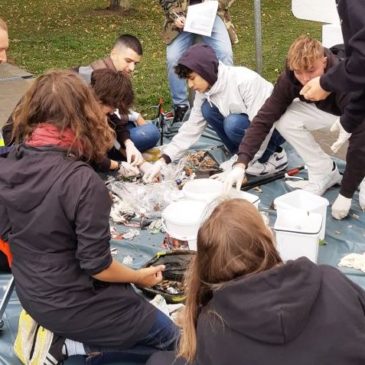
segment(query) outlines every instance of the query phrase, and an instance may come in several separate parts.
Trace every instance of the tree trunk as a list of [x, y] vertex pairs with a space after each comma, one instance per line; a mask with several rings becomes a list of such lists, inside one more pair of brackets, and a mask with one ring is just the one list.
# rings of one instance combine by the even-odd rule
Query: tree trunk
[[120, 10], [118, 9], [128, 10], [130, 7], [130, 0], [110, 0], [110, 4], [109, 9], [112, 10]]

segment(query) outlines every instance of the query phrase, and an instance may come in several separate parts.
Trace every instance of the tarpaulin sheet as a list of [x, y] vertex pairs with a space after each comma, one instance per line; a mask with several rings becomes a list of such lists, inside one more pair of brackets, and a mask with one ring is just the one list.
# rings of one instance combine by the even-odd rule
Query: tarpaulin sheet
[[[331, 216], [329, 207], [327, 214], [325, 244], [320, 246], [318, 263], [337, 266], [342, 257], [349, 253], [365, 253], [365, 214], [361, 211], [358, 200], [358, 192], [354, 197], [349, 217], [341, 221], [334, 220]], [[163, 233], [153, 234], [146, 230], [142, 230], [140, 235], [131, 240], [111, 241], [112, 247], [116, 248], [116, 258], [121, 261], [127, 256], [133, 257], [132, 267], [139, 268], [157, 252], [162, 250], [161, 245], [164, 237]], [[12, 347], [16, 334], [18, 317], [21, 307], [14, 293], [4, 315], [4, 326], [0, 333], [0, 365], [19, 365], [20, 363], [13, 353]], [[272, 208], [272, 203], [275, 198], [289, 191], [282, 179], [262, 186], [260, 192], [253, 190], [249, 192], [260, 196], [260, 209], [265, 210], [269, 213], [271, 223], [275, 221], [276, 212]], [[365, 273], [355, 270], [338, 268], [352, 280], [365, 288]], [[288, 146], [289, 156], [289, 167], [296, 167], [302, 164], [300, 159]], [[325, 195], [331, 205], [337, 195], [340, 188], [336, 187], [329, 190]], [[0, 278], [0, 298], [2, 297], [10, 275], [2, 274]], [[71, 357], [64, 363], [68, 365], [77, 365], [85, 363], [82, 357]], [[217, 147], [214, 152], [218, 159], [224, 159], [224, 154]], [[344, 161], [337, 161], [340, 170], [344, 169]], [[306, 172], [302, 171], [300, 175], [306, 178]], [[200, 148], [204, 147], [204, 143], [195, 147]], [[127, 363], [120, 363], [112, 365], [127, 365]], [[210, 145], [218, 143], [209, 140]]]

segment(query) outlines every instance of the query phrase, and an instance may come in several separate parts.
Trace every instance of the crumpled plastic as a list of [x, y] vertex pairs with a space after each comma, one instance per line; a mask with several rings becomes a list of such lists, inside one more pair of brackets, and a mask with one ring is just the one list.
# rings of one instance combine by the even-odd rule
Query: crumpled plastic
[[356, 269], [365, 272], [365, 253], [363, 254], [356, 253], [352, 253], [343, 257], [340, 261], [338, 265], [340, 267], [346, 267]]

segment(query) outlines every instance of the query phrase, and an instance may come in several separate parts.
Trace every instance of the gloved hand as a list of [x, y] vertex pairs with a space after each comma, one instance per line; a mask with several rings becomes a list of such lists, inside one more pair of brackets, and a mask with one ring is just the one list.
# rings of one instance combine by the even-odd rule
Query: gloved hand
[[228, 194], [234, 184], [239, 192], [245, 176], [245, 168], [244, 164], [240, 163], [239, 163], [235, 165], [234, 166], [232, 170], [228, 172], [224, 172], [218, 177], [217, 178], [222, 181], [224, 182], [224, 192]]
[[340, 220], [344, 218], [348, 215], [351, 205], [352, 200], [351, 198], [347, 198], [339, 194], [335, 201], [332, 205], [332, 216], [336, 219]]
[[340, 119], [338, 118], [335, 123], [331, 126], [330, 131], [333, 132], [339, 132], [338, 137], [336, 141], [331, 145], [331, 150], [335, 153], [339, 152], [338, 151], [345, 142], [351, 137], [351, 133], [346, 132], [344, 128], [342, 126], [340, 122]]
[[359, 203], [362, 210], [365, 211], [365, 178], [364, 178], [361, 183], [360, 186], [359, 199]]
[[133, 166], [127, 162], [123, 161], [122, 163], [121, 161], [120, 167], [118, 171], [118, 174], [124, 177], [128, 177], [137, 176], [140, 172], [138, 168], [138, 167]]
[[128, 140], [125, 141], [126, 152], [127, 162], [133, 166], [137, 166], [141, 165], [144, 161], [143, 157], [140, 151], [137, 149], [132, 141], [128, 139]]
[[143, 180], [146, 183], [152, 183], [159, 175], [161, 170], [166, 164], [165, 160], [161, 159], [160, 159], [153, 164], [146, 162], [141, 165], [141, 171], [145, 170], [144, 171]]

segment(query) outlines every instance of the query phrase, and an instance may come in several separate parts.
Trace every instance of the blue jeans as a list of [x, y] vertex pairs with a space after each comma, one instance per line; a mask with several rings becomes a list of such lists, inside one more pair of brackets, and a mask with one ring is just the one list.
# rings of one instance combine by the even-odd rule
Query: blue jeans
[[[237, 153], [238, 149], [246, 130], [250, 124], [247, 114], [231, 114], [224, 118], [218, 109], [214, 104], [211, 105], [206, 99], [201, 108], [202, 113], [208, 124], [212, 127], [224, 144], [232, 154]], [[275, 128], [266, 150], [259, 160], [262, 163], [266, 162], [273, 153], [277, 150], [279, 146], [285, 142], [284, 138], [280, 134]]]
[[146, 336], [130, 349], [118, 351], [117, 349], [91, 347], [87, 346], [85, 350], [89, 353], [97, 352], [98, 354], [87, 358], [86, 363], [88, 365], [98, 365], [107, 364], [111, 362], [118, 362], [120, 361], [144, 364], [153, 353], [159, 351], [170, 351], [175, 349], [180, 335], [180, 331], [176, 325], [164, 314], [157, 309], [154, 323]]
[[233, 65], [233, 56], [232, 47], [228, 32], [222, 20], [219, 16], [216, 16], [212, 32], [211, 37], [205, 36], [201, 36], [191, 33], [183, 31], [174, 39], [172, 43], [168, 45], [166, 50], [167, 58], [167, 63], [168, 79], [173, 105], [182, 104], [189, 105], [187, 91], [186, 80], [179, 78], [175, 73], [174, 68], [185, 51], [197, 41], [198, 37], [201, 37], [202, 41], [212, 47], [214, 50], [218, 59], [223, 63], [227, 65]]
[[130, 133], [130, 137], [137, 149], [141, 152], [143, 152], [156, 146], [156, 145], [160, 138], [160, 133], [158, 129], [155, 125], [151, 123], [147, 123], [141, 126], [137, 126], [132, 122], [128, 121], [128, 128]]

